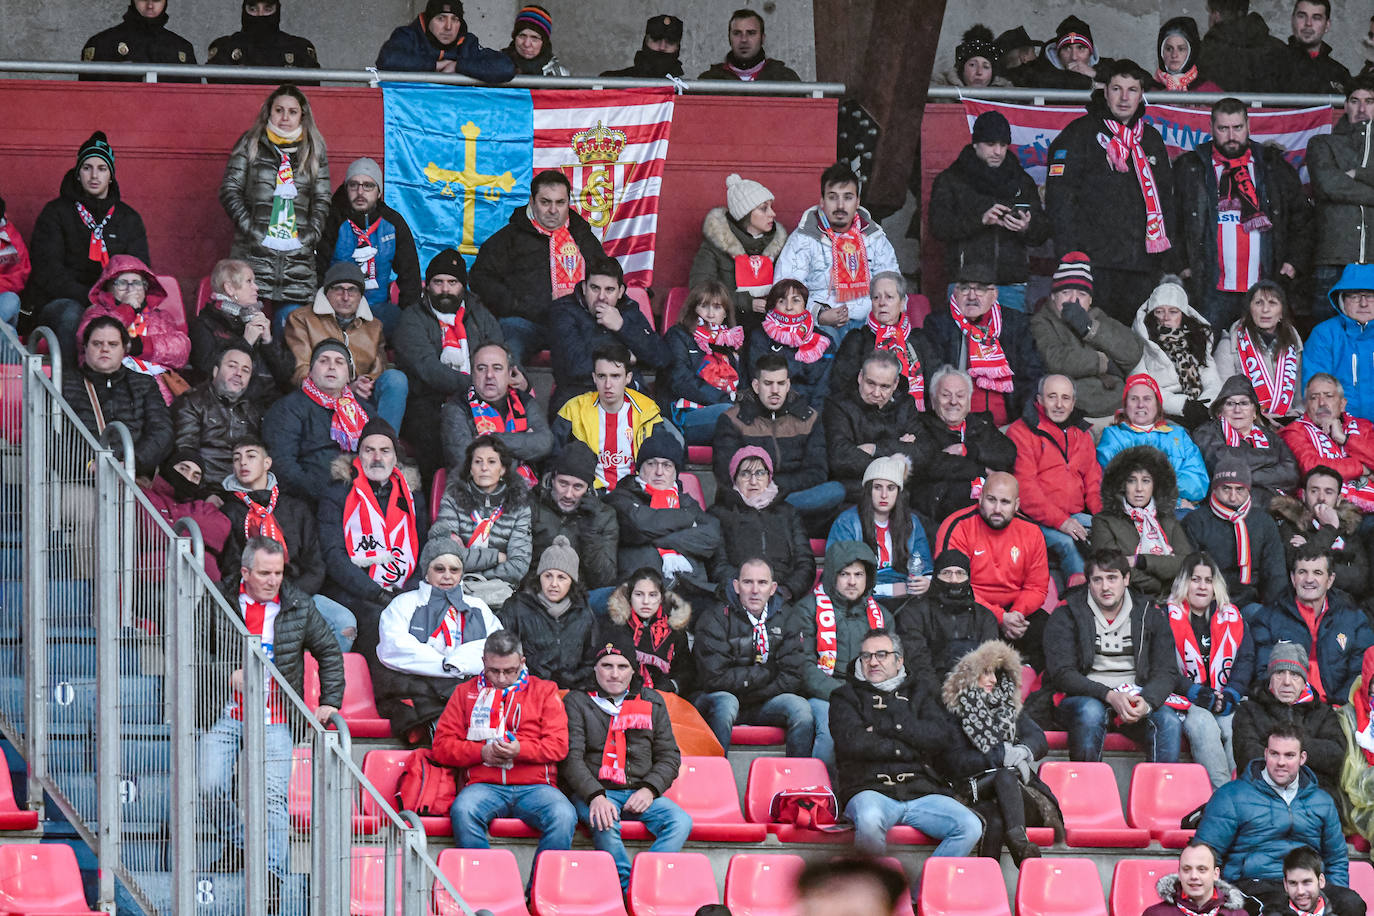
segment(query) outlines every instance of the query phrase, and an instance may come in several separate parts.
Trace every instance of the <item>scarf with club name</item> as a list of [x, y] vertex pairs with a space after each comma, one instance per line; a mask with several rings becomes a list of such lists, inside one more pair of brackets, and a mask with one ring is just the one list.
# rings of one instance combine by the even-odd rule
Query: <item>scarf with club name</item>
[[1252, 426], [1248, 432], [1242, 433], [1224, 418], [1220, 418], [1224, 439], [1228, 447], [1238, 447], [1243, 444], [1247, 444], [1256, 449], [1266, 449], [1270, 447], [1270, 442], [1267, 434], [1257, 425]]
[[1293, 406], [1298, 388], [1298, 379], [1300, 358], [1296, 346], [1290, 346], [1275, 355], [1275, 368], [1271, 371], [1248, 330], [1241, 326], [1236, 334], [1236, 348], [1242, 370], [1251, 383], [1264, 414], [1280, 417], [1286, 416]]
[[[816, 637], [817, 667], [829, 676], [833, 676], [836, 668], [838, 653], [837, 620], [832, 600], [826, 593], [822, 584], [818, 582], [813, 590], [816, 609]], [[866, 612], [870, 629], [884, 629], [885, 619], [882, 609], [870, 593], [866, 600]]]
[[284, 535], [274, 513], [279, 495], [279, 487], [275, 485], [271, 488], [269, 503], [265, 506], [260, 504], [246, 492], [239, 491], [234, 494], [242, 501], [248, 510], [244, 520], [244, 534], [245, 542], [255, 537], [265, 537], [275, 541], [282, 545], [284, 563], [290, 561]]
[[925, 411], [924, 380], [921, 363], [908, 343], [912, 325], [904, 314], [896, 325], [879, 325], [871, 312], [866, 325], [875, 335], [874, 349], [890, 351], [896, 356], [900, 364], [902, 376], [906, 378], [908, 385], [908, 392], [915, 402], [918, 410]]
[[597, 778], [625, 786], [628, 779], [626, 771], [627, 757], [626, 732], [631, 729], [653, 730], [652, 703], [641, 696], [631, 698], [627, 695], [618, 705], [608, 698], [600, 696], [595, 690], [588, 693], [599, 708], [611, 715], [607, 736], [603, 750], [602, 760]]
[[370, 483], [363, 471], [362, 458], [355, 458], [353, 462], [353, 481], [344, 504], [344, 529], [345, 547], [353, 564], [364, 569], [373, 581], [384, 588], [396, 587], [404, 583], [414, 570], [419, 553], [418, 536], [413, 497], [401, 469], [397, 467], [391, 472], [388, 503], [384, 512]]
[[364, 228], [350, 220], [346, 221], [353, 230], [357, 244], [352, 257], [365, 275], [365, 290], [374, 290], [378, 288], [378, 283], [376, 275], [376, 257], [378, 250], [371, 242], [370, 235], [376, 231], [381, 222], [380, 216], [372, 225]]
[[1185, 678], [1191, 682], [1219, 690], [1227, 685], [1232, 666], [1245, 634], [1244, 622], [1237, 608], [1232, 603], [1216, 608], [1208, 622], [1211, 639], [1210, 658], [1204, 658], [1190, 619], [1192, 610], [1185, 604], [1170, 601], [1167, 608], [1169, 621], [1175, 645], [1177, 660]]
[[1217, 148], [1213, 147], [1213, 163], [1222, 169], [1218, 182], [1218, 212], [1223, 213], [1239, 213], [1241, 228], [1247, 232], [1264, 232], [1272, 229], [1272, 223], [1261, 209], [1257, 190], [1250, 172], [1252, 157], [1251, 149], [1247, 146], [1242, 155], [1234, 158], [1225, 157]]
[[[467, 739], [472, 741], [503, 740], [508, 742], [514, 740], [520, 723], [520, 712], [519, 695], [528, 686], [529, 676], [527, 667], [522, 666], [518, 679], [510, 686], [499, 690], [489, 685], [484, 672], [477, 675], [478, 694], [470, 716]], [[502, 767], [509, 769], [512, 763], [506, 762]]]
[[285, 253], [297, 251], [303, 246], [299, 239], [295, 201], [298, 194], [293, 168], [288, 151], [273, 141], [273, 145], [280, 157], [275, 179], [269, 223], [262, 244], [264, 248]]
[[[527, 413], [517, 389], [510, 389], [506, 395], [507, 407], [506, 417], [502, 417], [497, 409], [479, 397], [474, 387], [470, 387], [467, 393], [467, 401], [474, 424], [476, 436], [504, 433], [518, 433], [527, 431]], [[533, 487], [538, 485], [538, 478], [529, 464], [521, 463], [516, 470], [529, 486]]]
[[[654, 488], [643, 482], [641, 477], [640, 481], [646, 494], [650, 499], [650, 508], [655, 509], [676, 509], [681, 508], [680, 493], [677, 485], [666, 488]], [[682, 556], [678, 551], [668, 549], [656, 548], [661, 557], [674, 556]]]
[[1013, 374], [999, 340], [1002, 327], [1002, 314], [1000, 304], [994, 303], [986, 316], [985, 324], [980, 327], [966, 318], [956, 302], [955, 296], [952, 292], [949, 301], [950, 314], [966, 338], [968, 354], [968, 371], [977, 387], [1005, 394], [1013, 391]]
[[1171, 546], [1158, 520], [1156, 505], [1153, 497], [1145, 507], [1135, 507], [1122, 499], [1123, 509], [1135, 526], [1139, 539], [1134, 556], [1147, 555], [1164, 556], [1173, 555]]
[[541, 235], [549, 239], [550, 274], [552, 297], [556, 299], [572, 293], [578, 283], [585, 279], [585, 260], [574, 239], [567, 223], [555, 230], [546, 230], [531, 214], [528, 219], [532, 227]]
[[1245, 523], [1246, 517], [1252, 505], [1252, 501], [1249, 497], [1238, 509], [1231, 509], [1222, 504], [1214, 494], [1208, 499], [1211, 510], [1219, 519], [1232, 523], [1235, 535], [1240, 584], [1251, 584], [1253, 580], [1253, 560], [1248, 529]]
[[1170, 249], [1171, 243], [1167, 237], [1161, 200], [1150, 162], [1143, 148], [1142, 140], [1145, 123], [1142, 117], [1130, 128], [1110, 117], [1103, 119], [1107, 134], [1098, 133], [1098, 138], [1104, 147], [1110, 167], [1118, 173], [1126, 173], [1134, 169], [1146, 211], [1145, 238], [1147, 253], [1161, 253]]
[[76, 207], [79, 216], [86, 227], [91, 233], [88, 248], [88, 259], [100, 263], [102, 268], [108, 265], [110, 256], [104, 237], [104, 229], [112, 216], [116, 206], [111, 206], [109, 210], [98, 223], [89, 210], [84, 204], [77, 202]]
[[831, 339], [828, 335], [814, 331], [814, 316], [809, 312], [794, 316], [783, 315], [774, 309], [767, 312], [762, 322], [762, 329], [769, 338], [779, 345], [795, 348], [795, 358], [800, 362], [808, 364], [814, 363], [821, 359]]
[[862, 230], [862, 219], [857, 213], [846, 231], [838, 234], [831, 228], [825, 214], [817, 209], [818, 227], [831, 245], [831, 268], [829, 274], [829, 286], [832, 297], [838, 303], [842, 304], [869, 295], [870, 273], [865, 241]]
[[331, 438], [343, 451], [352, 452], [357, 450], [362, 430], [369, 418], [367, 414], [354, 396], [350, 388], [345, 386], [338, 397], [331, 397], [318, 388], [308, 376], [302, 382], [302, 391], [310, 400], [323, 407], [332, 411], [330, 434]]

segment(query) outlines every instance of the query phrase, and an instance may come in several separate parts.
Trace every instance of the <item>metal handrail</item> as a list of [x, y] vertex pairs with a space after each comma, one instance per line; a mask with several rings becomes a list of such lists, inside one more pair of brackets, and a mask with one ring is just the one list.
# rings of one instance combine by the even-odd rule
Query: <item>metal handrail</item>
[[189, 538], [192, 543], [191, 547], [193, 555], [198, 563], [204, 563], [204, 539], [199, 525], [194, 519], [188, 516], [183, 516], [175, 521], [172, 526], [173, 532], [177, 535]]
[[[1146, 101], [1152, 103], [1200, 106], [1209, 105], [1228, 97], [1238, 98], [1252, 107], [1306, 107], [1327, 106], [1343, 108], [1345, 97], [1333, 94], [1189, 92], [1152, 91], [1146, 93]], [[1086, 103], [1093, 93], [1089, 90], [1040, 89], [1027, 87], [986, 87], [974, 89], [950, 86], [931, 86], [927, 91], [927, 100], [957, 102], [967, 99], [1032, 104], [1038, 106], [1063, 103]]]
[[134, 447], [129, 429], [122, 421], [111, 421], [99, 435], [98, 440], [103, 447], [110, 448], [113, 452], [116, 447], [116, 439], [122, 453], [121, 460], [125, 468], [132, 474], [135, 467], [135, 456]]
[[30, 334], [27, 347], [30, 353], [38, 354], [37, 348], [40, 337], [47, 345], [47, 353], [52, 372], [51, 379], [57, 391], [61, 391], [62, 358], [57, 336], [51, 329], [42, 325]]

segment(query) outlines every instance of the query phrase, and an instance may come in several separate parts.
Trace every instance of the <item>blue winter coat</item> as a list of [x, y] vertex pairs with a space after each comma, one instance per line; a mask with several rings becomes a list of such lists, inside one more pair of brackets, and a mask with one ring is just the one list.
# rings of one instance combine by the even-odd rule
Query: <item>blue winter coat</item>
[[1200, 450], [1182, 427], [1170, 423], [1161, 428], [1143, 433], [1135, 432], [1122, 422], [1107, 427], [1103, 432], [1097, 450], [1098, 461], [1104, 467], [1120, 452], [1135, 446], [1153, 446], [1165, 454], [1177, 477], [1179, 498], [1199, 504], [1208, 497], [1209, 489], [1209, 476]]
[[483, 48], [475, 37], [467, 31], [467, 23], [463, 21], [455, 47], [440, 49], [430, 41], [422, 15], [415, 20], [394, 30], [379, 52], [375, 66], [381, 70], [434, 72], [439, 59], [455, 60], [456, 72], [489, 83], [504, 83], [515, 76], [515, 64], [500, 50]]
[[617, 332], [600, 325], [587, 306], [579, 283], [573, 293], [555, 300], [549, 312], [549, 340], [555, 344], [550, 349], [555, 388], [552, 403], [554, 411], [573, 396], [593, 390], [594, 353], [602, 344], [620, 343], [628, 349], [636, 361], [632, 374], [632, 385], [638, 390], [648, 392], [643, 375], [645, 370], [656, 371], [666, 367], [671, 359], [671, 350], [633, 300], [623, 295], [617, 307], [624, 322]]
[[1283, 880], [1282, 858], [1293, 848], [1305, 844], [1321, 852], [1327, 881], [1346, 888], [1349, 882], [1346, 844], [1337, 810], [1329, 794], [1318, 785], [1314, 772], [1304, 765], [1299, 773], [1300, 787], [1297, 796], [1289, 806], [1263, 778], [1264, 761], [1258, 758], [1242, 768], [1240, 777], [1218, 788], [1209, 802], [1193, 841], [1203, 843], [1218, 851], [1223, 862], [1223, 878], [1234, 883], [1242, 878]]
[[[920, 517], [911, 513], [911, 532], [907, 540], [907, 548], [910, 559], [909, 569], [923, 575], [931, 575], [933, 563], [930, 550]], [[865, 542], [857, 507], [850, 507], [840, 514], [832, 524], [827, 539], [827, 550], [835, 543], [848, 541]], [[891, 596], [893, 585], [906, 582], [908, 570], [899, 570], [889, 565], [877, 569], [874, 594], [880, 596]]]
[[[1328, 608], [1318, 624], [1315, 654], [1323, 691], [1329, 704], [1338, 705], [1346, 702], [1352, 683], [1360, 675], [1364, 651], [1374, 644], [1374, 632], [1362, 610], [1353, 604], [1344, 593], [1333, 589], [1328, 594]], [[1280, 640], [1293, 642], [1305, 647], [1310, 658], [1314, 653], [1310, 633], [1296, 606], [1291, 590], [1279, 600], [1254, 613], [1247, 623], [1254, 641], [1256, 682], [1252, 689], [1253, 694], [1265, 689], [1268, 679], [1264, 676], [1271, 650]]]
[[[659, 382], [659, 407], [666, 416], [672, 416], [672, 405], [678, 399], [685, 398], [703, 405], [711, 405], [731, 401], [728, 393], [709, 384], [699, 374], [709, 353], [701, 348], [691, 331], [679, 325], [675, 325], [664, 334], [665, 344], [671, 355], [666, 383]], [[738, 372], [740, 368], [739, 351], [732, 351], [726, 355]]]
[[1338, 311], [1337, 315], [1322, 322], [1313, 329], [1304, 347], [1302, 357], [1303, 382], [1304, 388], [1312, 376], [1319, 372], [1330, 373], [1342, 383], [1347, 400], [1347, 411], [1357, 417], [1374, 421], [1374, 321], [1363, 326]]

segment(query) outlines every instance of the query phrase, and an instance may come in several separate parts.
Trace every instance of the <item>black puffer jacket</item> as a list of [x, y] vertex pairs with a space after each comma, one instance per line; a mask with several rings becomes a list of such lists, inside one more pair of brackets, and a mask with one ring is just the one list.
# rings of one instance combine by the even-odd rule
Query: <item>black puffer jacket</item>
[[953, 455], [943, 450], [962, 441], [960, 431], [950, 429], [933, 411], [917, 415], [915, 430], [918, 439], [929, 450], [920, 463], [914, 464], [910, 490], [912, 507], [932, 520], [943, 519], [955, 511], [972, 504], [971, 487], [973, 480], [991, 470], [1012, 472], [1017, 452], [1012, 441], [998, 429], [987, 413], [974, 413], [967, 416], [962, 437], [966, 455]]
[[[830, 378], [831, 396], [858, 395], [858, 379], [864, 360], [875, 350], [876, 334], [866, 325], [846, 333], [836, 352]], [[926, 404], [930, 402], [930, 378], [942, 363], [930, 341], [922, 329], [912, 328], [908, 336], [908, 360], [919, 364], [926, 391]], [[899, 395], [909, 395], [909, 383], [904, 375], [899, 375], [897, 391]]]
[[1203, 38], [1199, 66], [1225, 93], [1254, 93], [1299, 91], [1292, 83], [1293, 78], [1290, 53], [1284, 42], [1270, 34], [1267, 24], [1260, 13], [1252, 11], [1243, 16], [1211, 26]]
[[[1026, 404], [1035, 400], [1039, 381], [1046, 371], [1041, 357], [1036, 347], [1028, 315], [1014, 309], [1001, 308], [1002, 329], [998, 339], [1013, 375], [1013, 391], [1005, 395], [1008, 421], [1020, 415]], [[959, 325], [954, 320], [947, 305], [934, 309], [923, 325], [923, 332], [931, 346], [939, 363], [967, 369], [967, 340]]]
[[719, 522], [705, 512], [692, 496], [684, 492], [678, 483], [680, 508], [651, 508], [649, 496], [636, 477], [622, 480], [605, 500], [616, 513], [619, 527], [618, 575], [624, 577], [643, 566], [662, 569], [660, 549], [676, 551], [691, 562], [692, 569], [679, 577], [699, 589], [713, 591], [710, 576], [715, 557], [721, 546], [722, 534]]
[[751, 391], [742, 391], [737, 404], [727, 410], [717, 421], [714, 438], [713, 469], [719, 491], [731, 489], [734, 485], [729, 473], [729, 461], [740, 448], [753, 445], [763, 449], [771, 456], [774, 471], [773, 480], [783, 496], [819, 485], [827, 479], [826, 439], [820, 411], [808, 404], [802, 396], [794, 392], [790, 393], [778, 411], [767, 411]]
[[573, 512], [565, 514], [560, 511], [550, 492], [551, 478], [547, 476], [531, 495], [532, 556], [537, 560], [559, 535], [565, 536], [580, 558], [579, 579], [587, 588], [603, 588], [615, 584], [617, 575], [617, 547], [619, 543], [619, 525], [615, 510], [605, 504], [596, 491], [590, 487]]
[[816, 565], [802, 520], [797, 510], [785, 501], [781, 493], [764, 510], [747, 506], [734, 487], [718, 491], [715, 503], [708, 513], [719, 521], [722, 534], [722, 551], [712, 579], [721, 584], [737, 578], [740, 564], [754, 558], [763, 557], [771, 566], [781, 594], [788, 602], [797, 600], [809, 593], [814, 584]]
[[630, 728], [625, 731], [625, 759], [622, 763], [626, 778], [625, 784], [599, 777], [613, 716], [596, 704], [585, 690], [573, 690], [563, 699], [568, 717], [568, 757], [559, 765], [560, 781], [572, 795], [586, 802], [605, 794], [608, 789], [649, 789], [656, 798], [663, 795], [678, 776], [681, 757], [667, 709], [657, 692], [632, 682], [630, 694], [650, 703], [652, 729]]
[[247, 435], [258, 436], [261, 430], [262, 407], [245, 396], [231, 400], [216, 393], [210, 381], [201, 383], [177, 398], [171, 406], [176, 448], [188, 448], [198, 451], [205, 481], [218, 481], [232, 473], [232, 444]]
[[804, 667], [807, 662], [795, 624], [795, 612], [776, 595], [768, 603], [766, 627], [768, 633], [769, 651], [767, 662], [757, 661], [753, 627], [732, 585], [727, 583], [725, 601], [715, 601], [698, 616], [693, 653], [697, 664], [699, 688], [703, 691], [724, 691], [732, 694], [739, 700], [742, 711], [754, 710], [773, 697], [788, 693], [801, 694]]
[[[332, 412], [311, 400], [298, 388], [278, 400], [264, 415], [262, 424], [263, 436], [273, 459], [273, 469], [283, 489], [313, 505], [331, 483], [330, 463], [343, 452], [330, 435]], [[371, 403], [359, 400], [370, 418], [377, 415]]]
[[[282, 532], [288, 557], [284, 576], [294, 585], [312, 596], [320, 592], [325, 578], [324, 564], [318, 536], [319, 524], [315, 511], [303, 501], [278, 488], [277, 503], [273, 513]], [[233, 476], [225, 478], [223, 485], [226, 492], [221, 510], [230, 523], [230, 531], [221, 554], [224, 569], [237, 569], [246, 541], [244, 526], [249, 510], [238, 494], [243, 493], [263, 508], [271, 503], [271, 488], [276, 485], [276, 477], [269, 472], [267, 489], [246, 492]]]
[[[470, 273], [471, 287], [497, 318], [520, 317], [542, 326], [546, 324], [553, 299], [549, 262], [549, 237], [538, 232], [531, 224], [525, 208], [521, 207], [511, 213], [508, 223], [482, 244]], [[605, 253], [585, 219], [574, 211], [570, 211], [568, 228], [584, 259], [588, 261]]]
[[[945, 243], [945, 263], [947, 275], [954, 276], [965, 263], [994, 267], [998, 285], [1026, 283], [1028, 275], [1028, 247], [1038, 246], [1050, 236], [1050, 223], [1043, 210], [1037, 186], [1014, 154], [1006, 155], [1000, 168], [992, 168], [979, 159], [971, 143], [963, 149], [953, 164], [934, 179], [929, 202], [929, 223], [932, 234]], [[982, 216], [995, 204], [1026, 208], [1016, 210], [1016, 214], [1029, 213], [1032, 220], [1026, 230], [1020, 233], [982, 223]]]
[[188, 332], [191, 343], [190, 366], [201, 380], [208, 379], [216, 366], [224, 348], [231, 343], [248, 348], [253, 354], [253, 375], [247, 395], [265, 410], [290, 388], [295, 368], [295, 358], [286, 346], [280, 333], [275, 333], [269, 343], [261, 339], [249, 346], [244, 339], [245, 322], [242, 317], [230, 314], [211, 303], [190, 320]]
[[[165, 8], [157, 17], [144, 18], [131, 2], [119, 24], [98, 33], [87, 40], [82, 52], [82, 61], [130, 63], [187, 64], [197, 64], [194, 48], [189, 41], [167, 28], [168, 14]], [[139, 75], [121, 76], [82, 74], [79, 79], [83, 81], [115, 81], [138, 82], [142, 79]], [[202, 82], [197, 78], [175, 78], [164, 76], [159, 78], [159, 82]]]
[[[911, 459], [914, 478], [920, 476], [931, 455], [929, 445], [918, 431], [921, 415], [910, 396], [899, 392], [879, 407], [868, 404], [856, 393], [835, 396], [827, 400], [823, 414], [830, 478], [845, 485], [847, 502], [858, 502], [863, 474], [875, 457], [902, 454]], [[876, 446], [872, 455], [859, 447], [870, 443]], [[914, 435], [914, 441], [902, 441], [901, 436]]]
[[537, 584], [513, 594], [504, 604], [498, 614], [504, 626], [519, 637], [530, 675], [555, 682], [561, 689], [575, 690], [589, 685], [594, 665], [598, 624], [584, 597], [574, 597], [566, 611], [558, 617], [551, 616], [540, 603]]
[[86, 365], [74, 371], [69, 368], [63, 379], [63, 396], [79, 419], [94, 436], [101, 434], [86, 383], [91, 383], [105, 423], [122, 422], [128, 429], [133, 443], [136, 471], [139, 476], [151, 478], [159, 466], [172, 452], [174, 435], [170, 413], [154, 378], [122, 367], [107, 375], [96, 372]]

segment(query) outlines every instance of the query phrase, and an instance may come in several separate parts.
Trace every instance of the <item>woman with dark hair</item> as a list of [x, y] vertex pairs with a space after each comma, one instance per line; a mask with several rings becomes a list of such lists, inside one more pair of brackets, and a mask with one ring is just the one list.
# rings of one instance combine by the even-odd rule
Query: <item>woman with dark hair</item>
[[1177, 500], [1176, 477], [1167, 456], [1153, 446], [1137, 446], [1123, 450], [1112, 459], [1104, 471], [1101, 489], [1103, 511], [1094, 517], [1089, 536], [1092, 552], [1110, 550], [1127, 557], [1132, 564], [1131, 587], [1154, 599], [1165, 594], [1181, 568], [1181, 557], [1192, 551], [1193, 547], [1174, 511]]
[[570, 72], [554, 55], [551, 41], [552, 19], [545, 7], [526, 3], [516, 15], [511, 35], [511, 42], [503, 51], [515, 65], [517, 75], [550, 76], [569, 76]]
[[686, 600], [666, 587], [662, 574], [650, 567], [643, 567], [634, 571], [612, 594], [607, 605], [608, 617], [598, 642], [611, 641], [626, 633], [637, 649], [638, 673], [646, 686], [683, 696], [691, 692], [695, 678], [695, 667], [691, 654], [687, 630], [693, 608]]
[[1180, 278], [1167, 274], [1147, 300], [1139, 306], [1132, 328], [1144, 342], [1144, 353], [1133, 374], [1147, 374], [1154, 378], [1161, 393], [1164, 414], [1178, 418], [1190, 431], [1211, 419], [1208, 408], [1222, 387], [1213, 356], [1213, 328], [1190, 304]]
[[808, 593], [815, 581], [816, 563], [799, 511], [785, 500], [773, 480], [774, 470], [772, 456], [760, 446], [744, 446], [729, 458], [730, 477], [734, 485], [731, 489], [719, 489], [709, 514], [720, 522], [721, 531], [730, 533], [722, 541], [725, 566], [712, 571], [715, 581], [723, 583], [737, 578], [740, 564], [761, 556], [769, 562], [781, 596], [789, 603]]
[[585, 685], [595, 660], [598, 624], [588, 604], [587, 592], [580, 579], [580, 561], [568, 538], [559, 534], [542, 553], [535, 574], [528, 578], [524, 586], [507, 600], [500, 614], [503, 624], [520, 638], [529, 672], [534, 676], [553, 681], [562, 689], [576, 689]]
[[496, 436], [482, 435], [469, 444], [458, 474], [447, 485], [437, 517], [429, 533], [430, 540], [448, 536], [457, 542], [464, 567], [464, 587], [498, 612], [519, 585], [530, 567], [532, 550], [529, 489], [518, 473], [518, 463], [508, 447]]
[[1157, 65], [1149, 90], [1182, 91], [1221, 92], [1221, 88], [1200, 73], [1197, 63], [1202, 47], [1196, 23], [1190, 16], [1177, 16], [1166, 21], [1159, 30], [1156, 43]]
[[187, 364], [191, 348], [189, 337], [170, 312], [163, 307], [168, 295], [159, 280], [143, 262], [133, 255], [114, 255], [89, 294], [90, 307], [84, 312], [77, 331], [78, 337], [93, 318], [109, 315], [123, 323], [131, 338], [128, 366], [131, 370], [154, 378], [167, 404], [189, 387], [177, 371]]
[[918, 516], [910, 510], [906, 487], [911, 468], [911, 460], [899, 453], [872, 460], [864, 474], [862, 495], [857, 506], [844, 510], [832, 525], [827, 540], [827, 549], [835, 542], [860, 541], [872, 549], [878, 560], [873, 593], [876, 597], [889, 599], [923, 595], [930, 587], [932, 571], [931, 556], [923, 525]]
[[733, 299], [727, 287], [718, 280], [710, 280], [691, 288], [679, 321], [664, 336], [672, 357], [666, 377], [660, 383], [660, 408], [682, 432], [688, 445], [709, 445], [713, 442], [716, 419], [734, 403], [740, 381], [739, 355], [744, 341], [744, 331], [736, 324]]
[[751, 372], [759, 359], [769, 353], [778, 353], [787, 359], [792, 389], [797, 392], [813, 407], [819, 410], [829, 393], [829, 377], [833, 360], [832, 339], [816, 327], [815, 317], [807, 308], [808, 291], [805, 285], [795, 279], [785, 279], [773, 285], [765, 298], [766, 311], [761, 326], [751, 331], [748, 340], [748, 358]]
[[1252, 384], [1262, 415], [1280, 425], [1304, 413], [1302, 385], [1302, 360], [1303, 342], [1291, 319], [1291, 313], [1285, 289], [1273, 280], [1259, 280], [1247, 293], [1244, 315], [1221, 334], [1213, 353], [1217, 373], [1222, 380], [1238, 374], [1246, 376]]
[[980, 23], [972, 26], [963, 33], [961, 43], [955, 48], [955, 66], [936, 74], [933, 84], [971, 88], [996, 87], [1008, 87], [1013, 84], [1007, 78], [995, 74], [995, 67], [1001, 55], [991, 29]]

